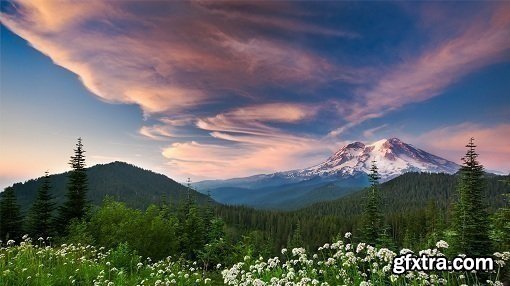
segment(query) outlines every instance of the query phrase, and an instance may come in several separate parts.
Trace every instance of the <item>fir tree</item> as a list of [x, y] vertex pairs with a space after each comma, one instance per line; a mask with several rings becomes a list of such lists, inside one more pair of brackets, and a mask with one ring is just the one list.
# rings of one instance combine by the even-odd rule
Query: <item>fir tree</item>
[[4, 240], [5, 243], [9, 240], [19, 240], [22, 234], [22, 218], [19, 205], [17, 204], [16, 197], [13, 187], [7, 187], [1, 195], [0, 206], [0, 240]]
[[199, 211], [196, 205], [193, 204], [188, 208], [188, 212], [185, 220], [180, 223], [182, 223], [181, 242], [181, 250], [186, 254], [189, 259], [195, 259], [198, 253], [203, 246], [206, 237], [205, 232], [203, 218], [200, 216]]
[[469, 255], [486, 255], [490, 253], [490, 247], [491, 243], [488, 234], [488, 229], [489, 223], [485, 205], [483, 202], [483, 195], [485, 187], [483, 166], [477, 160], [478, 155], [475, 150], [474, 140], [472, 137], [466, 146], [468, 149], [463, 159], [462, 157], [463, 164], [460, 169], [459, 180], [457, 187], [458, 195], [458, 200], [455, 209], [455, 214], [453, 227], [455, 232], [454, 239], [454, 245], [457, 252]]
[[366, 200], [365, 207], [362, 216], [361, 234], [364, 241], [373, 245], [374, 245], [379, 241], [380, 233], [382, 229], [382, 215], [380, 207], [380, 199], [379, 188], [378, 188], [380, 176], [379, 177], [378, 169], [374, 160], [371, 167], [369, 176], [370, 186]]
[[85, 166], [85, 159], [82, 141], [79, 137], [78, 141], [74, 150], [74, 154], [71, 158], [69, 163], [72, 168], [72, 170], [69, 175], [68, 191], [66, 195], [67, 200], [59, 209], [59, 216], [57, 222], [57, 226], [59, 227], [59, 231], [64, 234], [66, 233], [66, 229], [70, 222], [75, 219], [78, 220], [85, 218], [88, 208], [88, 202], [86, 198], [88, 189], [87, 180], [87, 176]]
[[203, 217], [204, 227], [206, 231], [206, 233], [209, 233], [212, 229], [212, 225], [214, 217], [213, 208], [212, 210], [213, 205], [213, 201], [209, 190], [207, 193], [207, 201], [203, 210]]
[[50, 193], [51, 187], [50, 182], [50, 178], [48, 172], [46, 172], [44, 177], [42, 186], [39, 189], [36, 199], [33, 204], [29, 212], [28, 221], [27, 219], [28, 227], [28, 233], [32, 238], [36, 239], [40, 237], [45, 239], [52, 235], [52, 218], [53, 212], [55, 208], [54, 198]]
[[287, 246], [289, 249], [295, 248], [303, 247], [304, 242], [303, 244], [301, 225], [299, 221], [298, 221], [296, 225], [296, 227], [291, 235], [290, 234], [288, 239]]

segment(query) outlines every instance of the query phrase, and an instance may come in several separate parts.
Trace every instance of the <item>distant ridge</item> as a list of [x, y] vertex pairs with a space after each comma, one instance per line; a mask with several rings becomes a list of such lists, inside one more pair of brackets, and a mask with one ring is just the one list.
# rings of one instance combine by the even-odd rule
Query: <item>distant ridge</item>
[[195, 185], [200, 192], [210, 192], [213, 198], [222, 203], [233, 204], [239, 204], [265, 208], [291, 208], [317, 202], [339, 198], [353, 192], [360, 190], [368, 184], [367, 176], [372, 162], [375, 160], [381, 177], [381, 183], [409, 172], [436, 173], [455, 174], [461, 166], [453, 162], [422, 150], [404, 142], [397, 138], [391, 138], [377, 141], [370, 144], [359, 142], [353, 142], [344, 146], [323, 162], [317, 165], [303, 169], [224, 180], [214, 180], [198, 182]]
[[[187, 187], [163, 175], [126, 163], [118, 161], [106, 164], [100, 164], [87, 168], [87, 172], [89, 184], [88, 199], [94, 204], [100, 204], [106, 196], [110, 196], [117, 200], [125, 202], [129, 205], [134, 207], [143, 208], [147, 207], [150, 203], [161, 204], [163, 197], [169, 202], [177, 202], [186, 198], [188, 191]], [[17, 183], [13, 185], [19, 202], [23, 209], [27, 209], [32, 203], [38, 190], [42, 183], [42, 178], [38, 178], [22, 183]], [[67, 185], [67, 180], [68, 172], [60, 174], [50, 176], [52, 191], [58, 204], [64, 201]], [[207, 196], [192, 190], [189, 192], [198, 203], [203, 203], [209, 200]]]

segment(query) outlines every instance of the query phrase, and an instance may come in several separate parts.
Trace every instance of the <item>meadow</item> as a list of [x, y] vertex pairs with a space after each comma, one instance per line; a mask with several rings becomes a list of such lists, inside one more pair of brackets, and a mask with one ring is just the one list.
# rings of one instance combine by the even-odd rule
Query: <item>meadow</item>
[[[200, 261], [190, 261], [178, 258], [168, 257], [159, 261], [153, 261], [149, 258], [144, 259], [128, 248], [127, 244], [121, 244], [114, 249], [97, 248], [91, 245], [73, 244], [52, 245], [51, 240], [40, 239], [33, 241], [26, 235], [20, 243], [9, 240], [0, 247], [0, 285], [10, 286], [19, 285], [190, 285], [382, 285], [503, 285], [500, 281], [505, 264], [510, 260], [510, 252], [494, 253], [496, 269], [489, 273], [463, 272], [407, 272], [401, 275], [392, 274], [392, 262], [397, 253], [385, 248], [377, 248], [364, 243], [352, 243], [348, 232], [342, 240], [321, 246], [313, 253], [308, 253], [304, 248], [282, 249], [281, 255], [269, 258], [245, 256], [243, 260], [231, 265], [226, 266], [219, 264], [206, 271]], [[435, 248], [419, 251], [418, 254], [441, 256], [449, 246], [445, 241], [439, 241]], [[401, 249], [400, 254], [411, 253], [410, 249]]]

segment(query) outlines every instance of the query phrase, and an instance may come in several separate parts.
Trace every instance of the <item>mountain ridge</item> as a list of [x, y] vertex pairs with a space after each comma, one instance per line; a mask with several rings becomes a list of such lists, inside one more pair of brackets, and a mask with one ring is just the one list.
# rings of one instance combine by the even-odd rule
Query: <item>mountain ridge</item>
[[[271, 201], [275, 199], [275, 195], [281, 195], [283, 191], [279, 193], [277, 189], [284, 189], [292, 197], [288, 190], [294, 188], [295, 192], [303, 193], [307, 191], [315, 194], [323, 199], [336, 199], [353, 191], [353, 188], [362, 189], [368, 185], [367, 173], [369, 172], [372, 162], [375, 161], [381, 176], [381, 183], [408, 172], [442, 173], [455, 174], [461, 166], [453, 162], [422, 150], [404, 142], [397, 138], [388, 138], [368, 144], [357, 141], [347, 144], [334, 153], [323, 162], [307, 168], [266, 174], [259, 174], [246, 177], [223, 180], [209, 180], [195, 183], [197, 190], [204, 193], [210, 192], [213, 198], [223, 203], [232, 204], [246, 204], [250, 197], [254, 199], [247, 205], [258, 207], [266, 207], [272, 205]], [[333, 192], [329, 187], [329, 197], [319, 192], [327, 183], [337, 188], [337, 192]], [[286, 202], [279, 196], [278, 200], [282, 201], [280, 207], [288, 203], [294, 204], [299, 203], [290, 199]], [[268, 195], [264, 197], [254, 192], [255, 190], [257, 190]], [[306, 182], [321, 181], [312, 186]], [[239, 193], [237, 199], [235, 195], [236, 188]], [[311, 203], [318, 202], [311, 198]]]

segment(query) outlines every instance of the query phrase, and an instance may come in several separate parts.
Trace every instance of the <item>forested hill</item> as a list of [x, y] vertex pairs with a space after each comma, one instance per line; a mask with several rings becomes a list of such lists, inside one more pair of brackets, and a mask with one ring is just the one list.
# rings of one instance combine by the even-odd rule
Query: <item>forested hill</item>
[[[457, 175], [444, 174], [418, 173], [407, 173], [380, 185], [382, 201], [382, 208], [385, 213], [400, 212], [402, 213], [419, 209], [426, 207], [428, 203], [433, 202], [439, 208], [445, 209], [456, 201], [456, 193]], [[337, 200], [326, 202], [318, 203], [298, 211], [302, 213], [313, 213], [317, 215], [331, 215], [345, 217], [359, 215], [362, 211], [364, 199], [367, 193], [366, 189]], [[503, 182], [506, 176], [499, 176], [487, 173], [485, 179], [486, 185], [485, 200], [490, 210], [501, 207], [505, 204], [502, 194], [508, 191], [508, 187]]]
[[[277, 249], [285, 246], [299, 224], [301, 238], [304, 246], [314, 248], [329, 240], [339, 233], [352, 232], [355, 237], [359, 228], [360, 219], [365, 202], [367, 190], [363, 190], [333, 201], [317, 203], [309, 207], [287, 212], [268, 210], [258, 210], [247, 207], [218, 205], [217, 212], [229, 225], [235, 226], [248, 230], [261, 230], [261, 241], [272, 240]], [[457, 195], [456, 186], [458, 177], [454, 175], [443, 174], [407, 173], [380, 185], [382, 204], [382, 211], [392, 237], [400, 247], [406, 239], [408, 245], [421, 246], [431, 232], [443, 230], [450, 218], [452, 207]], [[503, 181], [508, 176], [498, 176], [486, 174], [485, 202], [488, 206], [489, 213], [493, 213], [497, 207], [501, 207], [506, 203], [502, 194], [509, 193], [510, 189]]]
[[[96, 165], [87, 169], [89, 191], [87, 197], [94, 204], [100, 204], [106, 196], [111, 196], [116, 200], [125, 202], [129, 205], [133, 207], [144, 209], [152, 203], [158, 204], [165, 200], [172, 203], [176, 203], [186, 198], [188, 191], [186, 187], [163, 175], [122, 162], [114, 162], [107, 164]], [[24, 211], [32, 204], [38, 189], [42, 184], [42, 178], [27, 181], [24, 183], [17, 183], [13, 185], [18, 201]], [[56, 198], [56, 202], [59, 204], [63, 202], [67, 188], [68, 176], [68, 172], [50, 176], [50, 180], [52, 189], [51, 192]], [[190, 193], [196, 201], [200, 203], [208, 200], [207, 196], [191, 190]]]

